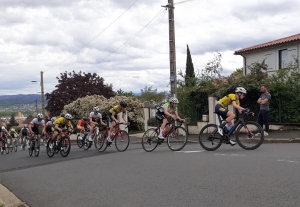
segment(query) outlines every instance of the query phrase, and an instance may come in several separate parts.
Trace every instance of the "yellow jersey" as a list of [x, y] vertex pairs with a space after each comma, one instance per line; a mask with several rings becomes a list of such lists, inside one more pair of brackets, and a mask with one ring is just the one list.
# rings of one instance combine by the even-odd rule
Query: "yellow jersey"
[[217, 102], [219, 104], [223, 106], [224, 108], [228, 106], [229, 105], [231, 105], [234, 100], [239, 107], [240, 105], [240, 103], [238, 99], [237, 99], [235, 94], [230, 94], [226, 96], [225, 96]]
[[111, 113], [115, 112], [117, 114], [121, 112], [125, 113], [126, 112], [126, 108], [124, 108], [122, 109], [120, 105], [117, 105], [115, 106], [109, 110], [109, 113]]
[[[65, 126], [70, 127], [72, 126], [72, 125], [70, 121], [71, 120], [68, 120], [63, 117], [59, 117], [59, 118], [55, 120], [53, 124], [55, 125], [59, 125], [59, 127], [67, 127]], [[66, 119], [66, 123], [65, 121]]]

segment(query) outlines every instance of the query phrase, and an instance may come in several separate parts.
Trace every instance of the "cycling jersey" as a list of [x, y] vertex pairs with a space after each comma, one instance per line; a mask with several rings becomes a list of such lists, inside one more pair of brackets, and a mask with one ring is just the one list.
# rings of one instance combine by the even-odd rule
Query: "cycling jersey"
[[67, 127], [71, 127], [72, 126], [70, 120], [68, 120], [63, 117], [59, 117], [59, 118], [55, 120], [53, 124], [56, 125], [57, 125], [61, 128]]
[[44, 126], [45, 124], [44, 120], [38, 121], [38, 118], [34, 118], [30, 123], [34, 129], [35, 128], [36, 128], [40, 126]]
[[29, 134], [29, 129], [27, 128], [22, 128], [21, 131], [22, 136], [28, 136]]
[[51, 128], [55, 126], [53, 124], [52, 121], [48, 121], [45, 125], [46, 128]]
[[87, 122], [82, 119], [81, 119], [77, 122], [77, 126], [78, 126], [86, 128], [88, 123], [89, 122]]
[[230, 94], [226, 96], [225, 96], [216, 103], [219, 104], [225, 108], [226, 107], [229, 105], [231, 105], [234, 100], [239, 107], [240, 105], [240, 103], [238, 99], [237, 99], [235, 94]]
[[111, 113], [115, 112], [117, 114], [121, 112], [125, 113], [126, 112], [126, 108], [121, 109], [123, 108], [119, 105], [117, 105], [115, 106], [109, 110], [109, 113], [113, 114]]
[[91, 119], [92, 117], [93, 122], [94, 121], [97, 119], [102, 119], [102, 117], [101, 113], [98, 112], [96, 115], [94, 112], [91, 112], [89, 116]]
[[170, 102], [165, 103], [162, 107], [162, 108], [166, 109], [164, 108], [167, 108], [169, 113], [172, 114], [175, 112], [177, 112], [177, 107], [171, 109], [171, 108], [170, 104], [171, 106]]

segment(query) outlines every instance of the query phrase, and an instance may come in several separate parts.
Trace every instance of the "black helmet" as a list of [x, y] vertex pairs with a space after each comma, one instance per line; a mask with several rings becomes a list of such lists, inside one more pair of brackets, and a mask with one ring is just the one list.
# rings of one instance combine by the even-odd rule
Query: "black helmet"
[[126, 108], [127, 107], [127, 103], [125, 101], [121, 101], [120, 104], [123, 108]]

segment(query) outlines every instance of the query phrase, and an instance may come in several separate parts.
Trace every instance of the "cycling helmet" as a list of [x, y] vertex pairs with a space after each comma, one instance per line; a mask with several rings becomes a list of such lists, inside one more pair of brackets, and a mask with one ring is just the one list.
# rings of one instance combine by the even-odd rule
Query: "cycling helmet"
[[69, 120], [73, 119], [71, 118], [73, 117], [69, 114], [65, 114], [64, 118], [68, 119]]
[[2, 126], [1, 130], [2, 128], [2, 130], [6, 130], [5, 126]]
[[43, 118], [43, 114], [39, 113], [37, 116], [38, 119], [42, 119]]
[[13, 132], [15, 132], [15, 129], [13, 128], [10, 130]]
[[27, 128], [29, 126], [26, 124], [25, 123], [24, 128]]
[[178, 104], [179, 102], [177, 98], [173, 97], [172, 96], [169, 100], [170, 103], [173, 103]]
[[51, 120], [53, 123], [56, 119], [56, 117], [52, 117]]
[[244, 89], [246, 88], [241, 87], [237, 87], [235, 90], [235, 93], [241, 92], [241, 93], [245, 94], [248, 92]]
[[93, 108], [93, 111], [99, 112], [100, 110], [98, 106], [97, 106]]
[[126, 108], [127, 107], [127, 103], [124, 101], [120, 101], [120, 106], [123, 106], [121, 107]]

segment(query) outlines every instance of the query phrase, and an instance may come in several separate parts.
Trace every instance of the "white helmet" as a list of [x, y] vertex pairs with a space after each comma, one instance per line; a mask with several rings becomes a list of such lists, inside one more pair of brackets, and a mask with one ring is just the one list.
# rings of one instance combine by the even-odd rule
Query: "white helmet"
[[39, 113], [37, 116], [37, 118], [42, 119], [43, 118], [43, 114]]
[[93, 111], [99, 112], [100, 110], [98, 106], [97, 106], [93, 108]]
[[169, 100], [170, 103], [173, 103], [178, 104], [179, 102], [177, 98], [173, 97], [172, 96]]
[[241, 93], [245, 94], [248, 92], [244, 89], [246, 88], [241, 87], [237, 87], [235, 90], [235, 93], [241, 92]]
[[5, 126], [2, 126], [1, 130], [2, 128], [2, 130], [6, 130]]
[[71, 118], [73, 117], [69, 114], [65, 114], [64, 118], [68, 119], [69, 120], [73, 119]]
[[13, 128], [10, 129], [12, 130], [10, 131], [15, 132], [15, 129]]
[[53, 123], [56, 119], [56, 117], [52, 117], [51, 120]]

